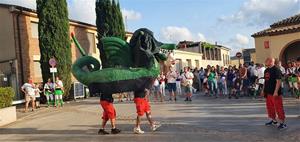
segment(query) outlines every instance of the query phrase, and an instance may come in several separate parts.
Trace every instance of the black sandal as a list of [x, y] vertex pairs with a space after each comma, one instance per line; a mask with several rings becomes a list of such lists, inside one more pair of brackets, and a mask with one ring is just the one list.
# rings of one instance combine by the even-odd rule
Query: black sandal
[[103, 129], [99, 129], [98, 134], [101, 135], [108, 135], [109, 133]]

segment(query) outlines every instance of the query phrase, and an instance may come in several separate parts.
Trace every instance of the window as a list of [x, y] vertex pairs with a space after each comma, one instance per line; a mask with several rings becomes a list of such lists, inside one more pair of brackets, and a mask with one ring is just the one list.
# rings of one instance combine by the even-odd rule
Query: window
[[226, 59], [226, 64], [230, 64], [229, 63], [228, 55], [225, 55]]
[[199, 53], [203, 53], [203, 51], [201, 45], [199, 43], [198, 47], [199, 49]]
[[202, 51], [202, 59], [205, 60], [206, 58], [206, 52], [205, 48], [202, 47], [201, 49]]
[[88, 31], [87, 36], [89, 42], [90, 48], [89, 46], [90, 52], [95, 53], [96, 53], [96, 48], [95, 37], [94, 33], [89, 33]]
[[215, 60], [219, 60], [219, 49], [215, 48]]
[[221, 61], [222, 60], [221, 53], [221, 49], [217, 49], [219, 50], [218, 53], [218, 60]]
[[195, 60], [196, 67], [199, 69], [200, 66], [199, 61], [200, 60]]
[[226, 65], [226, 61], [225, 54], [223, 54], [223, 65]]
[[211, 60], [211, 58], [209, 57], [211, 57], [210, 53], [210, 49], [208, 49], [210, 48], [206, 49], [206, 58], [207, 60]]
[[176, 67], [177, 71], [181, 71], [182, 69], [182, 60], [180, 59], [176, 59]]
[[34, 38], [38, 38], [39, 34], [38, 36], [38, 23], [32, 22], [31, 23], [31, 37]]
[[192, 67], [191, 59], [187, 59], [186, 61], [187, 61], [188, 68], [189, 67], [193, 68]]
[[215, 48], [214, 51], [215, 55], [214, 53], [215, 59], [215, 60], [219, 60], [218, 55], [219, 50]]
[[34, 60], [33, 65], [34, 63], [34, 71], [33, 69], [34, 73], [34, 78], [37, 79], [37, 78], [40, 79], [42, 78], [42, 74], [40, 62], [38, 60]]
[[209, 49], [211, 50], [211, 56], [212, 54], [211, 58], [212, 56], [211, 60], [215, 60], [216, 59], [215, 56], [215, 48], [211, 48], [213, 49]]
[[227, 64], [230, 64], [230, 59], [228, 54], [227, 57]]

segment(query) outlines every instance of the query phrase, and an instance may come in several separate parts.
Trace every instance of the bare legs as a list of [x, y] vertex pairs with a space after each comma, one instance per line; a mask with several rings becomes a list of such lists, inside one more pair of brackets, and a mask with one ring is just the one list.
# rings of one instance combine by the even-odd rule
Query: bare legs
[[[154, 123], [153, 118], [152, 120], [151, 112], [147, 112], [146, 115], [146, 117], [151, 127], [153, 127]], [[143, 117], [138, 115], [136, 121], [136, 126], [134, 127], [139, 128], [140, 128], [141, 121], [141, 117]]]
[[[28, 109], [30, 101], [26, 101], [25, 106], [25, 112], [28, 112]], [[32, 112], [35, 108], [35, 101], [33, 100], [31, 100]]]
[[173, 101], [173, 98], [175, 102], [177, 99], [175, 91], [171, 91], [170, 93], [169, 91], [170, 97], [170, 99], [168, 100]]
[[[114, 119], [110, 119], [111, 124], [111, 128], [114, 129], [116, 128], [116, 120]], [[102, 129], [105, 129], [106, 123], [107, 125], [108, 120], [103, 119], [102, 124]]]

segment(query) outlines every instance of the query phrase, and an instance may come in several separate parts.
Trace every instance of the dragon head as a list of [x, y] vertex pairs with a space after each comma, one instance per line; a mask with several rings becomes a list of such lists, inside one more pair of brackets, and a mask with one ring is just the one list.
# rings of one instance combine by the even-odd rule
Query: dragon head
[[151, 67], [154, 63], [155, 65], [155, 59], [158, 61], [163, 61], [167, 60], [167, 56], [165, 54], [161, 53], [160, 49], [173, 50], [176, 48], [176, 44], [165, 44], [155, 39], [154, 36], [153, 32], [146, 28], [143, 28], [139, 29], [134, 32], [129, 44], [132, 49], [133, 53], [133, 58], [134, 66], [137, 67]]

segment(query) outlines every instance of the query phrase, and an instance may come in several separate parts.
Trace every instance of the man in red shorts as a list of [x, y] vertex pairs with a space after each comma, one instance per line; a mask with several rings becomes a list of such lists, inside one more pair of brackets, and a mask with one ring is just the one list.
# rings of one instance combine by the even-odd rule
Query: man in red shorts
[[142, 134], [145, 132], [141, 130], [140, 126], [141, 120], [141, 118], [145, 113], [148, 121], [149, 121], [150, 127], [152, 131], [156, 131], [161, 125], [159, 124], [155, 124], [153, 120], [152, 119], [151, 114], [150, 105], [148, 101], [145, 96], [150, 94], [150, 91], [147, 89], [145, 89], [145, 92], [135, 92], [134, 95], [134, 101], [136, 105], [137, 114], [136, 125], [134, 129], [134, 133], [137, 134]]
[[100, 99], [100, 104], [103, 109], [103, 114], [102, 119], [103, 119], [102, 123], [102, 127], [98, 132], [98, 134], [102, 135], [106, 135], [110, 133], [106, 131], [105, 132], [105, 128], [107, 121], [109, 121], [110, 119], [111, 125], [111, 134], [117, 134], [121, 132], [120, 130], [116, 128], [116, 112], [114, 107], [113, 104], [114, 99], [113, 99], [112, 95], [107, 95], [101, 94]]
[[264, 77], [265, 81], [263, 87], [261, 95], [266, 97], [266, 104], [268, 116], [268, 117], [272, 120], [264, 125], [268, 126], [275, 125], [279, 122], [278, 130], [286, 129], [287, 125], [283, 122], [285, 122], [285, 113], [283, 108], [283, 104], [281, 86], [281, 73], [280, 69], [275, 66], [275, 59], [273, 58], [267, 58], [265, 62], [267, 68], [264, 73]]

